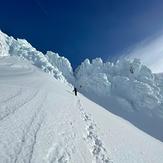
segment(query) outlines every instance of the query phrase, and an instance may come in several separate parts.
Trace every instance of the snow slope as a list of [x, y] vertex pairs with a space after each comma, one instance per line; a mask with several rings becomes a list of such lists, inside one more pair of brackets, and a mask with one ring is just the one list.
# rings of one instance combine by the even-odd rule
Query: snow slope
[[155, 139], [138, 129], [128, 122], [112, 114], [96, 104], [92, 102], [80, 94], [76, 98], [72, 92], [72, 88], [66, 84], [56, 80], [52, 77], [33, 66], [28, 62], [18, 57], [2, 57], [0, 60], [0, 128], [0, 162], [5, 163], [26, 163], [28, 162], [35, 163], [105, 163], [115, 162], [116, 163], [163, 163], [163, 143]]
[[[56, 79], [61, 81], [65, 83], [69, 82], [77, 87], [79, 91], [92, 100], [101, 105], [113, 113], [127, 120], [143, 131], [160, 140], [163, 141], [163, 84], [163, 74], [153, 74], [149, 68], [144, 65], [137, 59], [131, 61], [123, 59], [116, 62], [117, 63], [104, 62], [99, 58], [94, 59], [91, 61], [87, 59], [73, 72], [70, 62], [64, 57], [62, 57], [55, 53], [49, 51], [45, 54], [37, 50], [30, 45], [26, 40], [22, 39], [15, 39], [12, 37], [7, 36], [7, 35], [0, 31], [0, 56], [18, 56], [24, 60], [28, 60], [31, 63], [36, 66], [40, 69], [46, 72]], [[131, 74], [131, 67], [133, 72]]]

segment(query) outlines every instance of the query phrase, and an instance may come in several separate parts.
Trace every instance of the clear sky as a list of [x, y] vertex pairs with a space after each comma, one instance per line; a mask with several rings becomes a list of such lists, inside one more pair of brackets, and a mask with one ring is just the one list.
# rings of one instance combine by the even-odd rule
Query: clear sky
[[45, 53], [48, 50], [54, 51], [68, 58], [75, 68], [83, 59], [88, 58], [102, 57], [105, 61], [105, 59], [114, 57], [120, 54], [126, 49], [154, 34], [163, 29], [163, 0], [2, 0], [0, 3], [0, 29], [4, 32], [17, 38], [24, 38], [39, 50]]

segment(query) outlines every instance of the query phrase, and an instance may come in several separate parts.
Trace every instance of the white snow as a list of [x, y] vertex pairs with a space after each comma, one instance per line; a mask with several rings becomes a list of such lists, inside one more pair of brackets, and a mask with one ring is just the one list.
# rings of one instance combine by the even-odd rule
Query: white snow
[[[150, 69], [143, 65], [141, 63], [137, 58], [132, 61], [124, 59], [120, 60], [115, 63], [111, 63], [109, 62], [103, 63], [101, 59], [97, 58], [91, 62], [87, 59], [78, 67], [75, 73], [76, 81], [76, 86], [83, 94], [91, 99], [97, 103], [103, 106], [110, 111], [128, 120], [136, 126], [154, 137], [159, 139], [163, 142], [163, 130], [162, 132], [163, 124], [163, 89], [162, 85], [163, 81], [162, 75], [156, 75], [152, 73]], [[132, 67], [133, 73], [130, 72]]]
[[9, 47], [8, 43], [8, 39], [6, 39], [8, 36], [0, 31], [0, 57], [8, 55]]
[[132, 163], [163, 163], [163, 143], [141, 131], [128, 122], [114, 115], [100, 106], [92, 102], [82, 95], [74, 96], [71, 87], [57, 80], [33, 66], [28, 62], [17, 57], [4, 57], [0, 59], [0, 114], [0, 162], [11, 163], [20, 163], [24, 162], [39, 163], [100, 163]]
[[[133, 162], [140, 163], [163, 163], [163, 74], [153, 74], [149, 68], [145, 66], [137, 59], [132, 60], [120, 59], [115, 63], [103, 62], [101, 58], [96, 58], [91, 61], [87, 59], [73, 72], [70, 62], [64, 57], [60, 57], [58, 54], [48, 51], [45, 55], [34, 48], [24, 39], [15, 39], [6, 35], [0, 31], [0, 129], [0, 162], [11, 163], [27, 162], [36, 163], [47, 162], [51, 163], [55, 162], [62, 163], [106, 163], [110, 162], [123, 163], [129, 163]], [[71, 84], [75, 85], [86, 97], [80, 94], [76, 98], [72, 91], [73, 89]], [[92, 103], [87, 97], [96, 103]]]
[[63, 57], [61, 57], [56, 53], [49, 51], [47, 51], [46, 55], [45, 55], [48, 60], [53, 66], [58, 68], [59, 70], [60, 71], [61, 71], [63, 75], [69, 83], [74, 83], [74, 79], [73, 72], [71, 64], [67, 58]]
[[24, 39], [18, 39], [16, 40], [12, 37], [7, 36], [7, 35], [0, 31], [0, 57], [3, 56], [18, 56], [24, 59], [25, 59], [29, 60], [32, 64], [38, 67], [44, 71], [50, 74], [56, 78], [57, 79], [63, 82], [66, 82], [66, 80], [64, 76], [63, 77], [61, 70], [60, 72], [56, 66], [57, 65], [52, 65], [47, 59], [44, 54], [38, 51], [34, 48], [32, 47], [30, 43], [29, 43]]

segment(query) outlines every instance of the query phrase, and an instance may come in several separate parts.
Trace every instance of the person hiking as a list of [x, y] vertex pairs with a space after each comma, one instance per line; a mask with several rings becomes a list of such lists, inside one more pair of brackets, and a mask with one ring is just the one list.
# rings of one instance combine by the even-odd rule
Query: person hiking
[[132, 65], [130, 67], [130, 73], [134, 74], [132, 73], [134, 73], [134, 69]]
[[75, 94], [76, 97], [77, 95], [77, 88], [75, 86], [73, 91]]

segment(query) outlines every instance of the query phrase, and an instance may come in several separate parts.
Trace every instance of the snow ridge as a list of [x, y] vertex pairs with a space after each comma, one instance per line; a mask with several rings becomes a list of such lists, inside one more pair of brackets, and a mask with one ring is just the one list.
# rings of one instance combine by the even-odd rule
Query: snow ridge
[[7, 35], [0, 31], [0, 57], [7, 56], [18, 56], [25, 59], [29, 60], [32, 64], [38, 67], [44, 71], [52, 75], [57, 79], [63, 81], [61, 82], [66, 82], [66, 80], [64, 76], [63, 76], [61, 71], [58, 70], [57, 66], [51, 64], [42, 52], [37, 51], [35, 48], [34, 49], [30, 43], [29, 43], [24, 39], [17, 39], [17, 40], [12, 37], [7, 36]]

